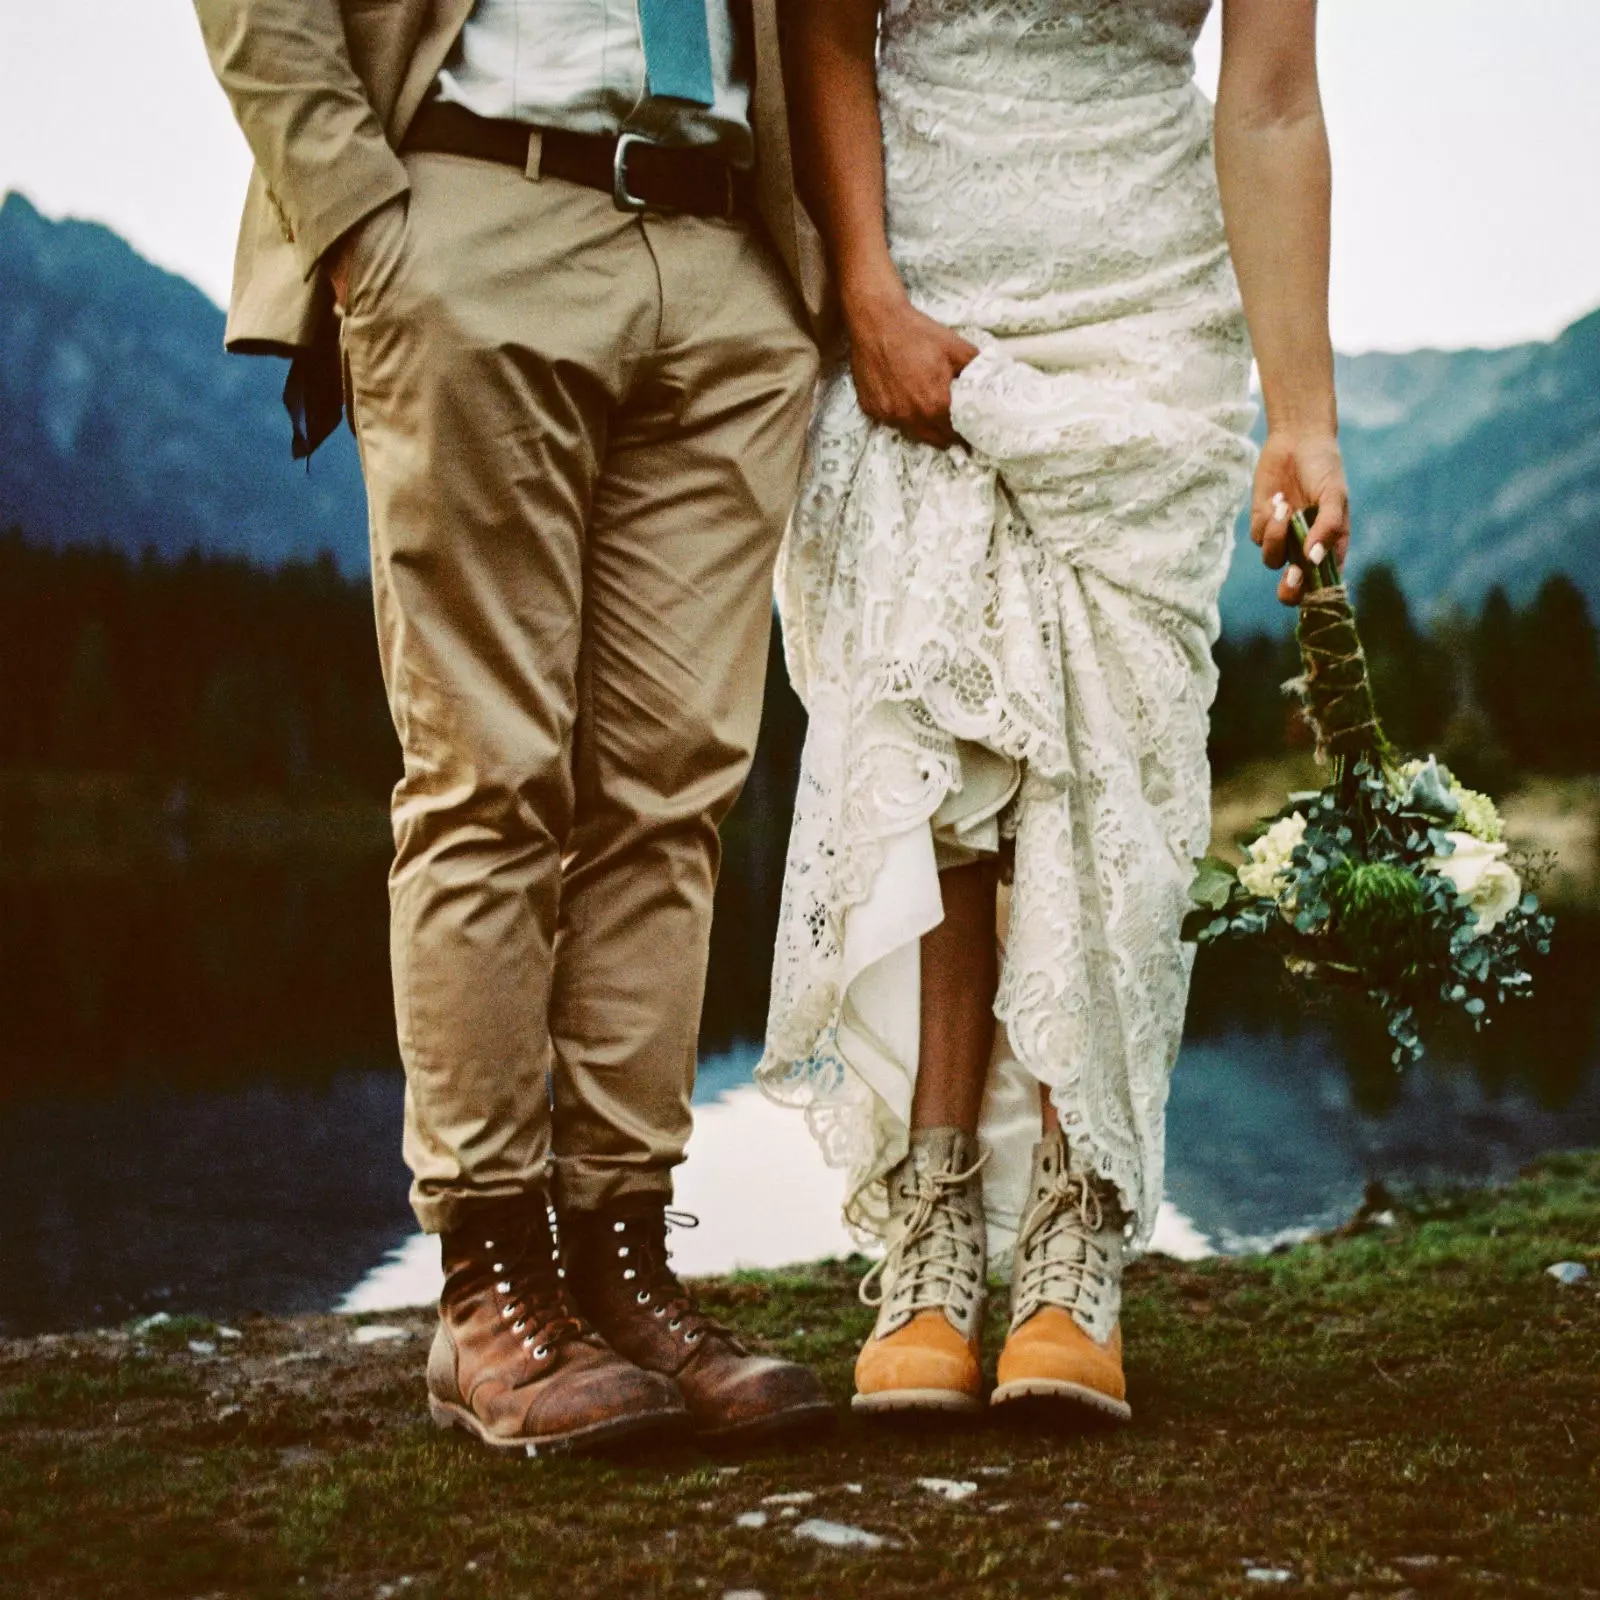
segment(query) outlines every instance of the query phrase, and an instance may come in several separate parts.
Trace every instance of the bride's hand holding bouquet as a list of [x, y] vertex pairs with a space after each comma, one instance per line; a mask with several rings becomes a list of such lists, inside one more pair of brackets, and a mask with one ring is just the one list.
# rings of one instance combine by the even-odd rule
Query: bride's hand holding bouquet
[[1316, 514], [1305, 535], [1305, 553], [1314, 566], [1330, 555], [1342, 568], [1350, 539], [1349, 495], [1336, 433], [1330, 425], [1304, 429], [1270, 428], [1256, 467], [1251, 506], [1251, 536], [1269, 568], [1282, 571], [1277, 597], [1287, 605], [1298, 605], [1305, 573], [1292, 558], [1288, 506], [1316, 507]]

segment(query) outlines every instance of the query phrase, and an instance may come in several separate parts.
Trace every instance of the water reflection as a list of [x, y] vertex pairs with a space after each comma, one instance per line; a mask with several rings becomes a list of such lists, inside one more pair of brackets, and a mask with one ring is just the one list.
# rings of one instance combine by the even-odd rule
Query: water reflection
[[[64, 885], [0, 883], [0, 1181], [10, 1199], [0, 1229], [0, 1332], [99, 1323], [160, 1307], [234, 1313], [418, 1302], [433, 1292], [436, 1251], [414, 1237], [398, 1150], [401, 1086], [392, 1048], [381, 862], [313, 872], [252, 865], [171, 873], [155, 881], [83, 880]], [[1421, 1068], [1397, 1079], [1376, 1029], [1342, 1016], [1302, 1016], [1270, 971], [1210, 952], [1197, 971], [1190, 1028], [1171, 1103], [1168, 1198], [1157, 1244], [1179, 1254], [1246, 1247], [1336, 1221], [1353, 1209], [1367, 1180], [1440, 1182], [1503, 1175], [1543, 1149], [1600, 1143], [1600, 997], [1592, 987], [1600, 924], [1567, 917], [1536, 1001], [1498, 1033], [1446, 1040]], [[704, 1224], [676, 1237], [678, 1263], [690, 1272], [808, 1259], [850, 1248], [837, 1219], [840, 1178], [822, 1167], [799, 1116], [767, 1105], [749, 1085], [750, 1050], [721, 1048], [707, 1056], [698, 1093], [698, 1129], [678, 1197]], [[762, 998], [742, 970], [716, 987], [717, 1028], [754, 1034]]]

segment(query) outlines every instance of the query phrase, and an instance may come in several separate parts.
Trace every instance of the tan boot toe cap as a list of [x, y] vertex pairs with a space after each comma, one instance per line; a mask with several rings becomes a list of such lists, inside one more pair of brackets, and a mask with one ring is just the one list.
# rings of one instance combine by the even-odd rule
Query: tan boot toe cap
[[862, 1348], [855, 1369], [856, 1409], [895, 1409], [896, 1405], [935, 1409], [969, 1409], [978, 1403], [982, 1385], [978, 1340], [964, 1338], [941, 1311], [929, 1310], [917, 1313], [910, 1322], [883, 1338], [873, 1337]]
[[1053, 1393], [1094, 1403], [1099, 1396], [1108, 1415], [1128, 1416], [1120, 1325], [1103, 1344], [1092, 1339], [1066, 1310], [1046, 1305], [1010, 1334], [999, 1359], [995, 1403], [1028, 1397], [1047, 1397]]

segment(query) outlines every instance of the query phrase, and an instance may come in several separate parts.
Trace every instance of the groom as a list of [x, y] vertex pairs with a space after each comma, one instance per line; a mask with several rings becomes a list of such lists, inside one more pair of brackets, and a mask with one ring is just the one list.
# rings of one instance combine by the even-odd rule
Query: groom
[[404, 1146], [421, 1226], [441, 1234], [446, 1280], [427, 1380], [433, 1418], [513, 1453], [683, 1426], [723, 1440], [791, 1428], [828, 1411], [816, 1378], [803, 1367], [755, 1356], [699, 1308], [668, 1266], [664, 1242], [672, 1169], [685, 1155], [721, 820], [743, 784], [757, 730], [771, 610], [770, 568], [795, 485], [817, 365], [811, 330], [822, 300], [818, 246], [793, 196], [773, 0], [195, 0], [211, 59], [255, 156], [227, 330], [230, 349], [290, 354], [296, 454], [314, 450], [347, 405], [365, 466], [380, 655], [405, 770], [393, 796], [392, 965], [407, 1092]]

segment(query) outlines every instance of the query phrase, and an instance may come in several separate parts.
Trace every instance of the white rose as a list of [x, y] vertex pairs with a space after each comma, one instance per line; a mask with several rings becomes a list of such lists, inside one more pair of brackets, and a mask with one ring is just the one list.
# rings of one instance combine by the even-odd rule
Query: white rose
[[1451, 881], [1459, 898], [1465, 901], [1477, 914], [1479, 931], [1488, 932], [1517, 906], [1521, 898], [1521, 885], [1517, 873], [1503, 859], [1508, 847], [1503, 843], [1486, 841], [1466, 832], [1450, 832], [1445, 835], [1455, 846], [1452, 854], [1428, 858], [1428, 868]]
[[1278, 899], [1288, 886], [1290, 858], [1305, 836], [1306, 818], [1298, 812], [1280, 819], [1246, 847], [1246, 861], [1238, 871], [1238, 881], [1247, 892], [1261, 898]]

